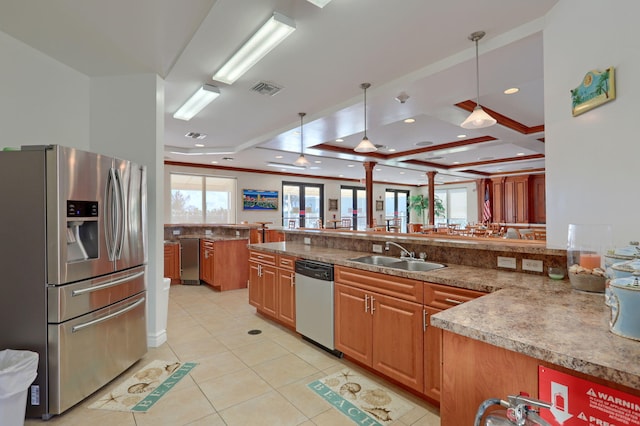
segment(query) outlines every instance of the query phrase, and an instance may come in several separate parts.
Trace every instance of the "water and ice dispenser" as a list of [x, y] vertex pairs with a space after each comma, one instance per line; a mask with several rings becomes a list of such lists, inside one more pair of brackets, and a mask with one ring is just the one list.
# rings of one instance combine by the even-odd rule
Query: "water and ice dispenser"
[[67, 262], [83, 261], [84, 260], [98, 258], [99, 236], [98, 222], [99, 210], [97, 201], [75, 201], [67, 200], [67, 226], [66, 230], [67, 250]]

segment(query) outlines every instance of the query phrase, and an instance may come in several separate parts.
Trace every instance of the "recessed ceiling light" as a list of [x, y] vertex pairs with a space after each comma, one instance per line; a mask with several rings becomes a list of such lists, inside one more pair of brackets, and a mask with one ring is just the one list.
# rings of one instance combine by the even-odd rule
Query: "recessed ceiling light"
[[196, 147], [200, 147], [198, 148], [203, 147], [206, 145], [200, 143], [196, 143], [195, 146]]
[[277, 159], [281, 159], [284, 157], [281, 155], [276, 155], [275, 158]]
[[437, 160], [441, 160], [445, 158], [441, 156], [436, 156], [434, 157], [429, 157], [425, 159], [428, 161]]
[[218, 164], [218, 161], [211, 161], [211, 164]]
[[404, 120], [404, 123], [411, 124], [411, 123], [415, 123], [416, 120], [413, 118], [408, 118]]
[[345, 140], [341, 138], [338, 138], [334, 141], [337, 142], [342, 142]]
[[388, 152], [394, 152], [397, 150], [394, 148], [390, 148], [389, 147]]
[[379, 172], [383, 170], [379, 168], [378, 168], [377, 168], [374, 170]]
[[403, 171], [401, 171], [400, 174], [403, 175], [406, 173]]
[[315, 160], [314, 163], [319, 164], [323, 163], [322, 162], [321, 160]]
[[519, 92], [519, 88], [512, 87], [514, 88], [509, 88], [503, 91], [505, 92], [502, 93], [509, 95], [514, 94], [518, 92]]
[[495, 157], [487, 156], [485, 157], [479, 157], [478, 160], [481, 161], [493, 160], [494, 158]]
[[468, 136], [465, 134], [460, 134], [456, 136], [458, 137], [456, 138], [464, 138]]
[[341, 175], [337, 175], [340, 177], [344, 177], [344, 175], [340, 174]]
[[355, 167], [355, 165], [353, 164], [348, 164], [347, 167]]
[[235, 159], [232, 157], [222, 157], [222, 160], [228, 161], [232, 161]]
[[526, 154], [522, 152], [520, 152], [515, 155], [519, 156], [523, 156]]
[[428, 146], [433, 145], [433, 142], [431, 141], [421, 141], [414, 144], [417, 146]]
[[461, 163], [458, 161], [454, 161], [453, 164], [457, 164], [456, 165]]
[[194, 139], [203, 139], [207, 137], [207, 134], [196, 132], [189, 132], [184, 136], [186, 137]]

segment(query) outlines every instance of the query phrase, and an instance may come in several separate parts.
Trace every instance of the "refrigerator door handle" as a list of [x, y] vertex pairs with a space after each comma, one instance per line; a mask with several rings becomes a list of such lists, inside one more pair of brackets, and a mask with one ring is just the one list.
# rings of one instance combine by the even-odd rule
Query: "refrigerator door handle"
[[125, 206], [124, 193], [121, 173], [117, 169], [115, 172], [115, 178], [116, 178], [114, 187], [116, 196], [115, 198], [116, 206], [115, 204], [116, 219], [115, 240], [114, 255], [115, 259], [120, 259], [123, 245], [124, 243], [124, 236], [125, 228], [124, 224]]
[[109, 260], [115, 260], [115, 245], [116, 247], [114, 224], [114, 215], [115, 191], [114, 187], [115, 183], [115, 171], [111, 166], [107, 179], [104, 210], [105, 214], [104, 226], [105, 230], [105, 237]]
[[72, 327], [72, 332], [76, 332], [88, 327], [95, 325], [108, 320], [115, 317], [127, 312], [133, 309], [146, 301], [144, 297], [134, 303], [118, 311], [97, 319], [84, 323]]
[[136, 273], [117, 280], [94, 286], [72, 291], [72, 296], [78, 296], [84, 294], [89, 293], [107, 288], [114, 286], [136, 279], [145, 274], [145, 270], [140, 272]]

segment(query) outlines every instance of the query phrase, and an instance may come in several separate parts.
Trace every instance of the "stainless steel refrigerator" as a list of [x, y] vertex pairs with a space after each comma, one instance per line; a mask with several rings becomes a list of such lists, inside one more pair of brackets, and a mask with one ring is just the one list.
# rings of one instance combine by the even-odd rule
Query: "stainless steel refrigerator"
[[0, 152], [0, 297], [0, 349], [32, 350], [40, 354], [36, 381], [28, 388], [27, 417], [41, 417], [46, 419], [75, 405], [113, 379], [147, 353], [145, 310], [146, 288], [146, 168], [124, 160], [56, 145], [43, 146], [24, 146], [20, 150]]

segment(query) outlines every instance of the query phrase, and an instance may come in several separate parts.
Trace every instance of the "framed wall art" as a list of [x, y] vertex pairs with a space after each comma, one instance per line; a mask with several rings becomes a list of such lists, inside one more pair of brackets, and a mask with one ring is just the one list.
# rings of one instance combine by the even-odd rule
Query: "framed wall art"
[[262, 190], [243, 189], [243, 210], [278, 210], [278, 191]]
[[376, 211], [380, 211], [384, 210], [384, 201], [382, 200], [376, 200], [376, 205], [375, 203]]
[[592, 70], [586, 73], [580, 85], [571, 91], [572, 105], [572, 115], [576, 116], [615, 99], [616, 95], [615, 86], [614, 66], [611, 66], [604, 71]]
[[334, 211], [338, 210], [338, 199], [328, 199], [328, 210], [330, 211]]

